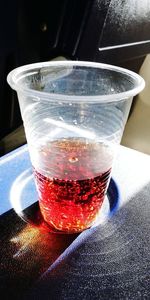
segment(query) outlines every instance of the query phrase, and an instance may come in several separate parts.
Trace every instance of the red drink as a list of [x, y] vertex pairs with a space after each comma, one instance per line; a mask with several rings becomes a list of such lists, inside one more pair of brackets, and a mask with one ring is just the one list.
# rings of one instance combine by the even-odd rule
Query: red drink
[[41, 149], [39, 158], [40, 166], [38, 170], [34, 168], [34, 171], [36, 183], [39, 194], [39, 205], [44, 219], [49, 225], [58, 230], [70, 233], [79, 232], [91, 226], [94, 222], [98, 214], [104, 199], [112, 164], [112, 157], [110, 149], [106, 146], [98, 143], [86, 142], [81, 139], [65, 139], [48, 143], [47, 146]]

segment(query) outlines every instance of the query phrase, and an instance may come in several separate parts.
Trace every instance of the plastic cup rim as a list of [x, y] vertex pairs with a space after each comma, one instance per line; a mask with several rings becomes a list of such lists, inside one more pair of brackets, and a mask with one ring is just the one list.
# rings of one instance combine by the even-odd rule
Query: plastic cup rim
[[[18, 92], [22, 92], [31, 96], [31, 95], [35, 98], [49, 101], [53, 100], [57, 101], [66, 102], [99, 102], [97, 103], [120, 101], [126, 99], [132, 98], [142, 91], [145, 86], [145, 81], [141, 76], [134, 72], [130, 70], [124, 68], [109, 64], [95, 62], [66, 60], [62, 61], [51, 61], [45, 62], [35, 63], [24, 65], [14, 69], [9, 73], [7, 77], [7, 81], [12, 88]], [[78, 95], [80, 96], [62, 94], [52, 93], [45, 92], [32, 89], [26, 87], [18, 81], [23, 77], [33, 74], [33, 72], [29, 73], [30, 70], [43, 68], [48, 67], [72, 67], [74, 66], [89, 67], [105, 69], [118, 72], [123, 74], [135, 81], [135, 88], [131, 89], [124, 92], [117, 93], [104, 95]], [[23, 73], [28, 71], [24, 76], [21, 76]]]

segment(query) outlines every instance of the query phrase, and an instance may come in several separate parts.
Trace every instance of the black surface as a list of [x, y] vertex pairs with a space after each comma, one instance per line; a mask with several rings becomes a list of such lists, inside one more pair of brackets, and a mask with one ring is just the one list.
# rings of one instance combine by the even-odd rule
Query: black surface
[[[111, 183], [111, 188], [109, 187], [110, 218], [97, 227], [88, 230], [77, 236], [50, 233], [38, 222], [33, 225], [32, 221], [33, 211], [31, 206], [27, 210], [31, 223], [26, 223], [18, 217], [14, 211], [10, 210], [0, 216], [0, 290], [2, 299], [63, 299], [117, 299], [121, 300], [136, 299], [150, 299], [150, 286], [149, 282], [150, 276], [150, 238], [149, 234], [150, 230], [150, 157], [142, 153], [123, 147], [119, 147], [119, 152], [115, 164], [113, 172], [114, 183], [117, 182], [117, 187]], [[1, 211], [4, 212], [4, 207], [9, 208], [8, 204], [11, 186], [19, 175], [30, 167], [29, 159], [24, 147], [1, 160], [1, 193]], [[26, 185], [26, 200], [34, 194], [34, 189], [30, 190]]]
[[[4, 299], [21, 299], [23, 296], [47, 270], [55, 262], [70, 245], [75, 241], [79, 234], [69, 234], [65, 235], [56, 233], [47, 226], [42, 217], [39, 210], [38, 201], [23, 211], [22, 216], [26, 223], [17, 215], [13, 209], [10, 210], [0, 216], [0, 255], [1, 259], [0, 280], [0, 291], [3, 295]], [[112, 178], [107, 192], [110, 205], [110, 217], [114, 214], [118, 207], [119, 195], [118, 187]], [[86, 230], [90, 235], [90, 230]]]
[[23, 295], [35, 282], [43, 272], [47, 270], [47, 269], [72, 242], [78, 235], [65, 235], [51, 234], [46, 230], [32, 224], [26, 223], [18, 216], [13, 209], [12, 209], [0, 216], [0, 294], [3, 295], [3, 299], [20, 299]]
[[150, 241], [150, 220], [149, 216], [150, 208], [149, 196], [150, 192], [150, 185], [148, 184], [138, 193], [116, 213], [110, 221], [103, 225], [85, 232], [76, 239], [73, 245], [67, 253], [59, 260], [51, 266], [47, 272], [43, 275], [34, 288], [28, 293], [24, 299], [63, 299], [67, 300], [84, 299], [89, 300], [112, 299], [150, 299], [150, 286], [149, 282], [150, 278], [150, 255], [149, 251]]

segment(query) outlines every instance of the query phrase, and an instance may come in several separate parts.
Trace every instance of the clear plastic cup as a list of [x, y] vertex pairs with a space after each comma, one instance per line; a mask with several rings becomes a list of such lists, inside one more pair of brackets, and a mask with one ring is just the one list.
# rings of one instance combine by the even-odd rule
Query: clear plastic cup
[[87, 228], [91, 227], [100, 215], [100, 210], [106, 194], [111, 175], [112, 167], [116, 153], [117, 147], [120, 143], [133, 98], [137, 94], [144, 88], [144, 80], [137, 74], [128, 70], [114, 66], [99, 63], [70, 61], [58, 61], [56, 62], [46, 62], [33, 64], [20, 67], [9, 73], [8, 78], [8, 82], [17, 92], [29, 150], [34, 176], [39, 198], [39, 204], [42, 215], [46, 223], [52, 228], [61, 232], [71, 233], [80, 232]]

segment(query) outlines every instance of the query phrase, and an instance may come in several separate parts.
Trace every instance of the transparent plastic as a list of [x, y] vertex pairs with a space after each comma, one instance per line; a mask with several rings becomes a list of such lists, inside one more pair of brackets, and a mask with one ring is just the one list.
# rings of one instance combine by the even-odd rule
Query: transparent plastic
[[111, 176], [112, 167], [117, 148], [120, 142], [129, 112], [133, 97], [141, 91], [144, 87], [144, 80], [137, 74], [128, 70], [114, 66], [104, 64], [88, 62], [66, 61], [58, 61], [56, 62], [45, 62], [23, 66], [16, 69], [9, 73], [8, 78], [8, 82], [12, 88], [17, 91], [22, 117], [24, 124], [34, 176], [39, 198], [39, 204], [42, 216], [47, 224], [54, 229], [62, 232], [71, 233], [79, 232], [93, 225], [100, 216], [100, 212], [105, 196]]

